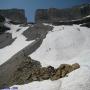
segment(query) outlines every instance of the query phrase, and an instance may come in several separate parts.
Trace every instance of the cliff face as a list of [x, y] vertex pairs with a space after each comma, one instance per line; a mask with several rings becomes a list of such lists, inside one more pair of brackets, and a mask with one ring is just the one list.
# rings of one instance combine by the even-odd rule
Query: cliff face
[[20, 23], [26, 23], [27, 22], [27, 18], [25, 16], [25, 11], [22, 9], [4, 9], [0, 10], [0, 15], [1, 15], [15, 22]]
[[36, 11], [35, 20], [37, 22], [50, 22], [63, 21], [72, 20], [79, 19], [90, 14], [90, 4], [84, 4], [86, 5], [82, 5], [70, 8], [66, 9], [58, 9], [54, 8], [44, 9], [39, 9]]

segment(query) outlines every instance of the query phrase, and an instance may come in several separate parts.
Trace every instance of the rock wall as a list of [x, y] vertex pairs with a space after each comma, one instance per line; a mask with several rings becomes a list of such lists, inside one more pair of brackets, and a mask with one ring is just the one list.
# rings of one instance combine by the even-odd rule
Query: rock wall
[[52, 22], [61, 21], [72, 20], [79, 19], [90, 14], [90, 4], [84, 4], [86, 5], [82, 5], [70, 8], [64, 9], [51, 8], [47, 9], [38, 9], [36, 12], [35, 17], [35, 21], [38, 22]]
[[26, 23], [27, 22], [27, 18], [25, 16], [25, 11], [22, 9], [1, 9], [0, 11], [0, 15], [1, 15], [15, 22], [20, 23]]

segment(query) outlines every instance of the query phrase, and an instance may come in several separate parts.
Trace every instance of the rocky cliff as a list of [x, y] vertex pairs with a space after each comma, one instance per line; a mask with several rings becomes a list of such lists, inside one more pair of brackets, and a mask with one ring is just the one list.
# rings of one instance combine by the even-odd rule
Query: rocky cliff
[[15, 22], [20, 23], [26, 23], [27, 22], [27, 18], [25, 16], [25, 11], [22, 9], [4, 9], [0, 10], [0, 15], [1, 15]]
[[54, 22], [59, 21], [74, 20], [79, 19], [86, 16], [90, 14], [90, 4], [82, 4], [84, 5], [76, 6], [71, 8], [63, 9], [52, 8], [46, 9], [38, 9], [36, 12], [35, 17], [35, 21], [38, 22]]

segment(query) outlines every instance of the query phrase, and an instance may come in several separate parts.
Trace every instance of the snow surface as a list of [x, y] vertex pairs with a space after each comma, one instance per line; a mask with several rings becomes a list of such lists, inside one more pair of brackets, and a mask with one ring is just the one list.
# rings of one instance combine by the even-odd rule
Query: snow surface
[[[12, 44], [1, 49], [0, 50], [0, 65], [7, 61], [9, 59], [15, 54], [22, 49], [34, 41], [26, 41], [26, 37], [23, 36], [25, 35], [21, 34], [30, 27], [20, 27], [20, 25], [15, 25], [8, 23], [10, 24], [6, 23], [5, 25], [9, 27], [10, 27], [11, 30], [7, 31], [8, 32], [12, 34], [12, 38], [16, 38], [14, 42]], [[21, 29], [18, 31], [16, 30]]]
[[42, 66], [46, 66], [51, 65], [55, 67], [58, 67], [60, 64], [65, 63], [69, 64], [76, 63], [76, 62], [80, 64], [80, 69], [74, 71], [69, 74], [68, 77], [67, 77], [54, 81], [47, 80], [39, 82], [35, 82], [23, 85], [18, 86], [16, 84], [16, 87], [18, 87], [19, 90], [90, 90], [90, 57], [90, 29], [85, 27], [81, 27], [77, 25], [70, 26], [66, 26], [62, 25], [63, 26], [54, 26], [54, 29], [48, 33], [46, 37], [43, 41], [42, 45], [33, 53], [29, 56], [32, 58], [41, 62]]
[[[68, 77], [63, 78], [55, 81], [47, 80], [42, 81], [40, 82], [36, 81], [28, 84], [22, 85], [15, 85], [11, 87], [18, 87], [18, 90], [90, 90], [90, 55], [90, 29], [85, 27], [80, 27], [79, 25], [67, 26], [61, 25], [63, 26], [54, 26], [53, 25], [54, 29], [48, 33], [46, 37], [43, 41], [41, 45], [35, 52], [30, 55], [31, 58], [41, 62], [42, 66], [46, 66], [51, 65], [55, 67], [58, 67], [60, 64], [64, 63], [71, 64], [76, 63], [76, 62], [80, 64], [80, 69], [74, 71], [69, 74]], [[21, 49], [21, 48], [25, 46], [29, 43], [32, 43], [30, 42], [25, 42], [26, 38], [21, 34], [26, 27], [21, 29], [23, 30], [19, 32], [9, 31], [14, 34], [13, 35], [13, 38], [18, 37], [14, 42], [13, 44], [5, 48], [0, 50], [1, 59], [5, 61], [6, 58], [10, 57], [10, 54], [15, 53]], [[16, 27], [18, 28], [20, 26], [15, 26], [16, 29]], [[2, 55], [6, 53], [7, 55]], [[14, 26], [11, 27], [14, 28]], [[18, 33], [16, 34], [13, 33]], [[23, 44], [24, 42], [24, 46]], [[1, 60], [0, 62], [1, 64]]]
[[[46, 66], [51, 65], [55, 67], [58, 67], [60, 64], [65, 63], [70, 63], [70, 62], [72, 59], [77, 57], [82, 53], [89, 49], [90, 49], [90, 41], [89, 43], [90, 39], [89, 40], [90, 36], [90, 29], [84, 27], [80, 27], [80, 26], [75, 25], [73, 26], [54, 26], [54, 29], [48, 33], [42, 44], [39, 49], [35, 50], [37, 51], [35, 52], [29, 56], [32, 56], [30, 57], [41, 62], [42, 64], [42, 66]], [[76, 60], [75, 61], [76, 63]]]

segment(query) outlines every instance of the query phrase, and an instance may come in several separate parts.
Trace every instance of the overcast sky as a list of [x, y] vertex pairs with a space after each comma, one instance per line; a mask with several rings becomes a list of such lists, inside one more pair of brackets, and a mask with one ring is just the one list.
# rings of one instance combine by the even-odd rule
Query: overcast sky
[[83, 4], [86, 3], [90, 3], [90, 0], [0, 0], [0, 9], [15, 8], [25, 9], [26, 13], [27, 18], [28, 16], [28, 21], [34, 21], [34, 17], [36, 9], [45, 8], [52, 8], [50, 7], [55, 8], [64, 8], [71, 7], [77, 5]]

